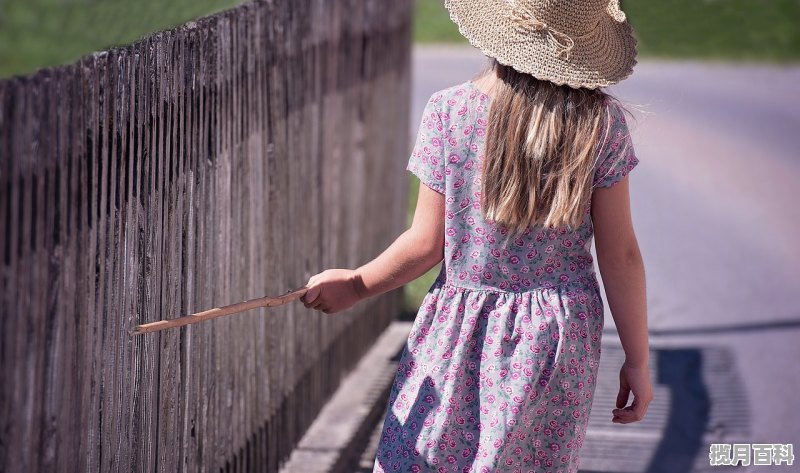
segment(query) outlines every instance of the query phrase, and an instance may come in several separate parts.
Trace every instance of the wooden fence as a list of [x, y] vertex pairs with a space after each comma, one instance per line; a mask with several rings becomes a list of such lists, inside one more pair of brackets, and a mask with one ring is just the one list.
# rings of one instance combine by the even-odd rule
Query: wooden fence
[[88, 56], [74, 64], [0, 81], [0, 472], [73, 471], [276, 471], [334, 389], [400, 308], [400, 291], [393, 291], [332, 316], [308, 309], [298, 302], [153, 334], [129, 336], [131, 326], [265, 295], [276, 295], [304, 284], [311, 275], [330, 267], [355, 267], [378, 255], [406, 225], [410, 30], [411, 0], [271, 0], [254, 2], [143, 39], [137, 43]]

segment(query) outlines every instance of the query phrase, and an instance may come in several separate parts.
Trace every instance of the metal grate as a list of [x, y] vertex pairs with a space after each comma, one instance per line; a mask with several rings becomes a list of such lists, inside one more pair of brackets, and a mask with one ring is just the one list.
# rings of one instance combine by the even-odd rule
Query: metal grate
[[[710, 443], [731, 443], [746, 440], [749, 427], [749, 411], [744, 389], [733, 361], [733, 355], [727, 347], [660, 346], [651, 342], [651, 378], [654, 388], [654, 399], [645, 418], [639, 422], [623, 425], [611, 423], [611, 411], [614, 407], [619, 385], [619, 369], [625, 358], [620, 342], [604, 335], [598, 382], [585, 441], [581, 454], [581, 471], [585, 473], [688, 473], [714, 470], [709, 464], [708, 453]], [[726, 467], [732, 471], [742, 468]]]

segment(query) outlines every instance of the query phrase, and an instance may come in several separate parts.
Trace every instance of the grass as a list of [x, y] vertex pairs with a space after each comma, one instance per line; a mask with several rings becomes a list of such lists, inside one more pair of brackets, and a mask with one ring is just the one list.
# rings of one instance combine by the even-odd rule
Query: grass
[[244, 0], [171, 0], [167, 2], [160, 0], [69, 0], [0, 0], [0, 78], [32, 73], [40, 68], [71, 63], [88, 54], [115, 46], [129, 44], [152, 32], [163, 30], [241, 4]]
[[[800, 61], [800, 0], [672, 0], [664, 1], [642, 0], [622, 0], [622, 7], [636, 31], [640, 54], [645, 57], [687, 58], [787, 62]], [[443, 0], [416, 0], [414, 39], [419, 43], [451, 42], [467, 44], [443, 7]]]

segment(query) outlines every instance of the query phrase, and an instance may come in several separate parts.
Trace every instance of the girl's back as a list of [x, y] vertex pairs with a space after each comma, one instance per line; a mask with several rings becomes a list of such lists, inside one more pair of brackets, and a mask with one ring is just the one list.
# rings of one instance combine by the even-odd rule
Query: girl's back
[[[482, 159], [488, 122], [488, 112], [492, 99], [471, 80], [433, 93], [426, 105], [416, 143], [407, 167], [424, 184], [446, 196], [445, 241], [445, 258], [438, 281], [446, 280], [463, 287], [514, 292], [565, 285], [593, 285], [595, 279], [591, 248], [593, 229], [588, 205], [581, 225], [573, 229], [566, 226], [550, 228], [541, 225], [531, 226], [520, 236], [502, 245], [509, 233], [505, 226], [492, 223], [482, 217], [480, 203]], [[611, 187], [627, 175], [638, 163], [631, 142], [623, 112], [613, 100], [607, 100], [608, 114], [594, 168], [592, 187]]]

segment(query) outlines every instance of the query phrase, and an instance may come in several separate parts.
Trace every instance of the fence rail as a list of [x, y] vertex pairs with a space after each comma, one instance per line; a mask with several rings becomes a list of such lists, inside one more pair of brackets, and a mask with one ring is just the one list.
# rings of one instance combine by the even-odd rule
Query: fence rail
[[408, 145], [409, 64], [411, 0], [278, 0], [253, 2], [63, 66], [0, 82], [0, 397], [0, 472], [66, 471], [276, 471], [332, 391], [400, 308], [400, 292], [392, 291], [340, 314], [328, 315], [306, 309], [299, 303], [210, 321], [179, 329], [132, 337], [126, 332], [131, 326], [265, 295], [276, 295], [305, 283], [310, 275], [329, 267], [355, 267], [376, 255], [404, 229], [406, 198], [404, 168]]

